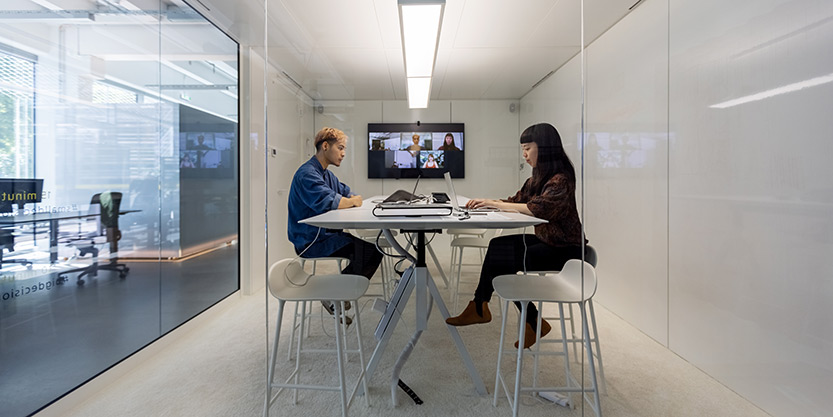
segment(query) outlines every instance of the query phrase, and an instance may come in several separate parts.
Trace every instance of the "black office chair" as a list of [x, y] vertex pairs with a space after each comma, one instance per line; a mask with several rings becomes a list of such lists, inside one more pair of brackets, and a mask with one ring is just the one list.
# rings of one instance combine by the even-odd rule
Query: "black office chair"
[[3, 251], [7, 249], [10, 253], [14, 251], [14, 236], [12, 232], [6, 229], [0, 228], [0, 268], [2, 268], [2, 264], [21, 264], [26, 265], [30, 270], [32, 267], [32, 262], [24, 259], [3, 259]]
[[96, 230], [92, 232], [81, 232], [77, 235], [68, 239], [69, 243], [78, 249], [80, 256], [92, 254], [93, 263], [86, 267], [73, 269], [59, 273], [56, 283], [62, 283], [68, 280], [67, 275], [78, 272], [77, 285], [84, 285], [84, 277], [88, 275], [94, 278], [99, 270], [107, 270], [119, 272], [119, 278], [125, 278], [129, 269], [124, 263], [118, 263], [118, 257], [111, 258], [109, 263], [103, 264], [98, 263], [99, 246], [109, 244], [111, 255], [117, 252], [117, 242], [122, 238], [118, 223], [120, 204], [123, 194], [119, 192], [106, 192], [93, 195], [90, 204], [90, 214], [95, 215], [91, 217], [96, 223]]

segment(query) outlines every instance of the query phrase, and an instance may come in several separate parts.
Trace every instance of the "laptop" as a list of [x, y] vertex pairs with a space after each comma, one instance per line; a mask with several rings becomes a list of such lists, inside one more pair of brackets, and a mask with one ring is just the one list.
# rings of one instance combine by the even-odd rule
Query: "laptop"
[[452, 207], [455, 212], [484, 212], [499, 211], [495, 208], [484, 208], [470, 209], [463, 206], [459, 206], [457, 195], [454, 188], [450, 173], [445, 171], [444, 176], [448, 191], [451, 200], [450, 202]]
[[383, 203], [401, 203], [399, 202], [407, 203], [415, 201], [420, 200], [420, 197], [415, 194], [421, 175], [417, 177], [416, 182], [414, 186], [413, 192], [409, 192], [405, 190], [398, 190], [393, 193], [384, 200], [383, 199]]

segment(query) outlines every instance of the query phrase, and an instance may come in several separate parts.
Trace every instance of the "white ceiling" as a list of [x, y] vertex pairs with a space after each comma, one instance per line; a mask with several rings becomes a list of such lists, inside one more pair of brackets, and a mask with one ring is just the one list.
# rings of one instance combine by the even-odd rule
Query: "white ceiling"
[[[396, 0], [267, 0], [185, 0], [199, 11], [208, 14], [213, 21], [230, 32], [242, 44], [262, 46], [267, 42], [269, 60], [301, 86], [306, 94], [317, 100], [405, 100], [405, 77]], [[442, 25], [431, 95], [432, 100], [469, 99], [520, 99], [539, 81], [579, 52], [581, 40], [581, 0], [447, 0]], [[584, 0], [586, 45], [626, 15], [637, 0]], [[263, 41], [264, 8], [268, 8], [268, 42]]]
[[[173, 10], [187, 3], [225, 30], [244, 47], [268, 45], [268, 60], [301, 87], [314, 100], [406, 100], [406, 85], [396, 0], [3, 0], [3, 9], [14, 11], [85, 10]], [[581, 0], [446, 0], [431, 93], [432, 100], [520, 99], [538, 82], [578, 53], [581, 41]], [[589, 43], [622, 18], [638, 0], [583, 0], [585, 20], [585, 45]], [[108, 61], [142, 61], [131, 54], [136, 40], [128, 36], [121, 38], [122, 51], [106, 47], [118, 47], [117, 39], [105, 36], [90, 39], [90, 53]], [[217, 43], [198, 35], [196, 40], [185, 33], [187, 22], [175, 22], [170, 15], [166, 23], [181, 28], [173, 31], [166, 26], [167, 38], [188, 39], [196, 43], [200, 56], [186, 59], [225, 61], [229, 57], [208, 55], [215, 47], [205, 47], [205, 43]], [[91, 25], [106, 23], [107, 14], [101, 14], [94, 20], [79, 19]], [[28, 15], [4, 14], [7, 21], [20, 21]], [[170, 56], [169, 61], [181, 61], [187, 58]], [[50, 19], [56, 25], [61, 19]]]

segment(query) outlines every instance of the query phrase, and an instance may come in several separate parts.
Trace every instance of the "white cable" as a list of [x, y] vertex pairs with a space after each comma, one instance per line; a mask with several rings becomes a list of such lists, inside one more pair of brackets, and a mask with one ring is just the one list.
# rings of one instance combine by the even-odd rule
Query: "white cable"
[[[285, 279], [292, 285], [298, 287], [305, 286], [311, 277], [311, 275], [307, 275], [303, 282], [299, 284], [295, 282], [290, 279], [287, 273], [288, 267], [284, 271]], [[322, 228], [319, 227], [313, 241], [308, 244], [306, 248], [302, 251], [294, 258], [293, 258], [292, 262], [296, 261], [316, 242]]]

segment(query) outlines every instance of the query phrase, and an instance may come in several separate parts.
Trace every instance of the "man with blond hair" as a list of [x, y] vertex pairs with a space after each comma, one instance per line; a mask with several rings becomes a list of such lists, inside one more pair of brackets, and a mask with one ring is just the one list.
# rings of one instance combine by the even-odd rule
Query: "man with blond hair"
[[[299, 167], [292, 180], [288, 200], [288, 236], [297, 254], [305, 258], [332, 257], [342, 257], [350, 259], [350, 264], [341, 272], [347, 274], [356, 274], [371, 278], [381, 263], [382, 255], [374, 245], [340, 230], [326, 229], [300, 223], [298, 221], [332, 210], [362, 206], [362, 197], [352, 193], [350, 187], [339, 181], [335, 174], [327, 169], [331, 165], [339, 167], [345, 156], [348, 138], [341, 130], [325, 127], [316, 134], [314, 142], [316, 150], [315, 155]], [[333, 309], [329, 303], [324, 304], [332, 315]]]

